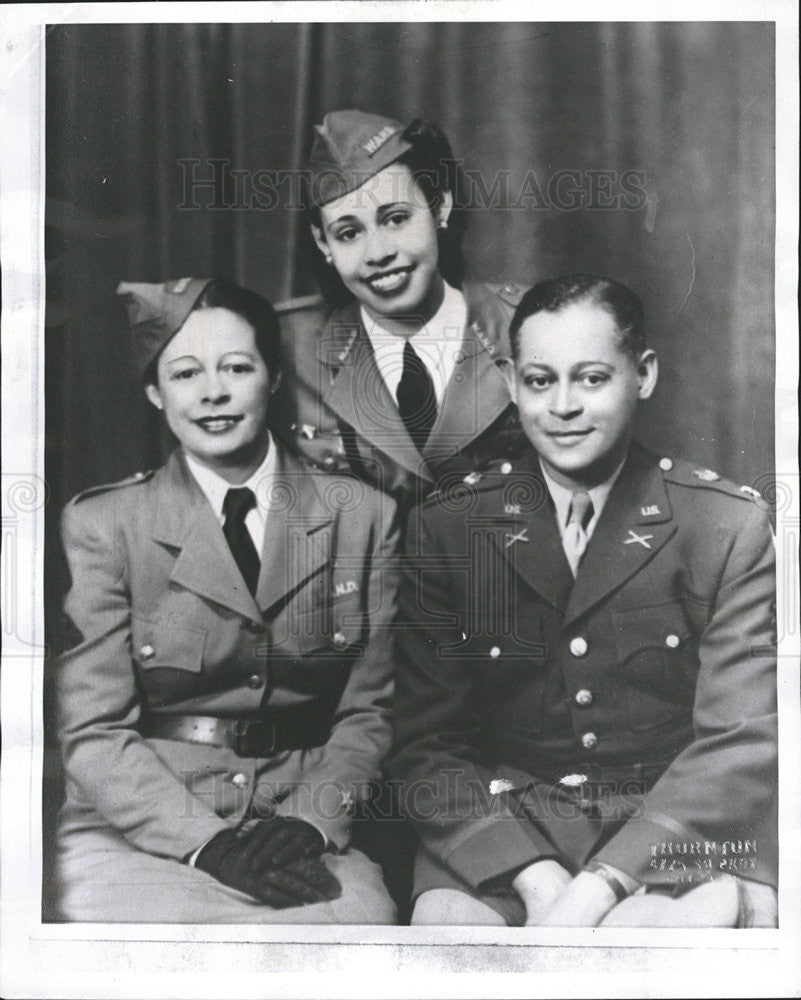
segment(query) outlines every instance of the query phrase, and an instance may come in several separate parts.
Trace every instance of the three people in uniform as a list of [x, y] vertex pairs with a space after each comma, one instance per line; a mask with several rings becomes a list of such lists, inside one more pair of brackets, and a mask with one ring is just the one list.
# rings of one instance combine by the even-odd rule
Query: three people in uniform
[[[310, 168], [311, 228], [326, 297], [280, 307], [280, 351], [275, 313], [265, 299], [228, 282], [191, 278], [159, 285], [122, 284], [145, 392], [163, 412], [179, 446], [163, 469], [81, 494], [64, 511], [64, 541], [73, 582], [65, 607], [81, 638], [58, 662], [57, 687], [67, 792], [57, 839], [61, 915], [68, 920], [391, 923], [396, 913], [377, 866], [350, 845], [351, 816], [386, 761], [420, 841], [415, 873], [416, 923], [682, 923], [771, 923], [775, 914], [775, 694], [771, 606], [774, 582], [770, 530], [756, 499], [707, 470], [652, 456], [631, 439], [634, 411], [656, 385], [656, 356], [644, 343], [642, 308], [634, 293], [610, 280], [581, 276], [544, 282], [529, 290], [463, 283], [458, 172], [445, 137], [436, 127], [339, 110], [317, 127]], [[396, 606], [399, 544], [408, 531], [399, 621]]]

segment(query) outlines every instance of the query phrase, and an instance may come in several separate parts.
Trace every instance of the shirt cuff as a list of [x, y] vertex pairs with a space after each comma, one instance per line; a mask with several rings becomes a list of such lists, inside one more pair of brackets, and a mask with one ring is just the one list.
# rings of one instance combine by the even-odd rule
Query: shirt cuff
[[201, 852], [213, 838], [211, 838], [198, 847], [186, 860], [186, 862], [189, 866], [194, 868], [196, 865], [196, 861]]

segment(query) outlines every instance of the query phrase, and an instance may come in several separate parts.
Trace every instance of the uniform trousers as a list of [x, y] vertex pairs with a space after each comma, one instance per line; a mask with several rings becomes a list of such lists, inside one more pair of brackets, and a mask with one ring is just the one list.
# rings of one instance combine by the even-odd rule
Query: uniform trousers
[[[574, 876], [598, 848], [610, 838], [624, 822], [636, 823], [640, 815], [647, 816], [641, 808], [646, 789], [637, 790], [633, 781], [625, 797], [611, 794], [594, 803], [585, 801], [579, 792], [554, 786], [546, 782], [530, 781], [527, 788], [517, 793], [518, 815], [525, 816], [540, 833], [554, 845], [554, 858]], [[526, 920], [526, 908], [521, 898], [511, 885], [511, 879], [501, 880], [476, 891], [452, 869], [421, 847], [415, 860], [414, 900], [427, 891], [440, 889], [455, 890], [479, 901], [499, 914], [509, 926], [523, 926]], [[771, 886], [717, 872], [717, 876], [735, 882], [739, 898], [739, 911], [736, 927], [771, 927], [777, 924], [777, 893]], [[619, 926], [655, 926], [653, 913], [641, 897], [644, 892], [665, 892], [665, 887], [645, 885], [624, 903], [620, 915]], [[708, 884], [707, 876], [697, 876], [673, 887], [672, 896], [679, 897]], [[702, 908], [704, 901], [702, 894], [697, 901]]]
[[395, 924], [396, 909], [384, 885], [380, 868], [359, 851], [353, 849], [341, 855], [323, 854], [323, 861], [342, 885], [342, 895], [335, 900], [277, 910], [221, 883], [203, 871], [177, 861], [148, 854], [130, 845], [120, 834], [108, 827], [89, 831], [75, 831], [61, 838], [54, 868], [61, 920], [85, 922], [248, 924]]

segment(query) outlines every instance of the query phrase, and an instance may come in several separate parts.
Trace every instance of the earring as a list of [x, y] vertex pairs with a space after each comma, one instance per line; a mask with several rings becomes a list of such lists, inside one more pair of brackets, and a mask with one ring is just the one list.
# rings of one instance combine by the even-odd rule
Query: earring
[[448, 228], [448, 223], [446, 219], [440, 219], [438, 224], [438, 228], [444, 230]]
[[332, 255], [328, 252], [326, 252], [324, 256], [326, 264], [331, 265], [332, 263]]

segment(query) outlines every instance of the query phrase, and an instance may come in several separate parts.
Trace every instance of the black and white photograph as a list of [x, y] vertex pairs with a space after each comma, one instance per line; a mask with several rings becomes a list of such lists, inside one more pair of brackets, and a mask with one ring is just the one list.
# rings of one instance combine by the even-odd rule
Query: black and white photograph
[[3, 569], [2, 995], [11, 997], [428, 996], [794, 996], [801, 987], [801, 824], [799, 647], [797, 11], [790, 2], [552, 8], [442, 3], [107, 4], [7, 6], [0, 185], [3, 274]]

